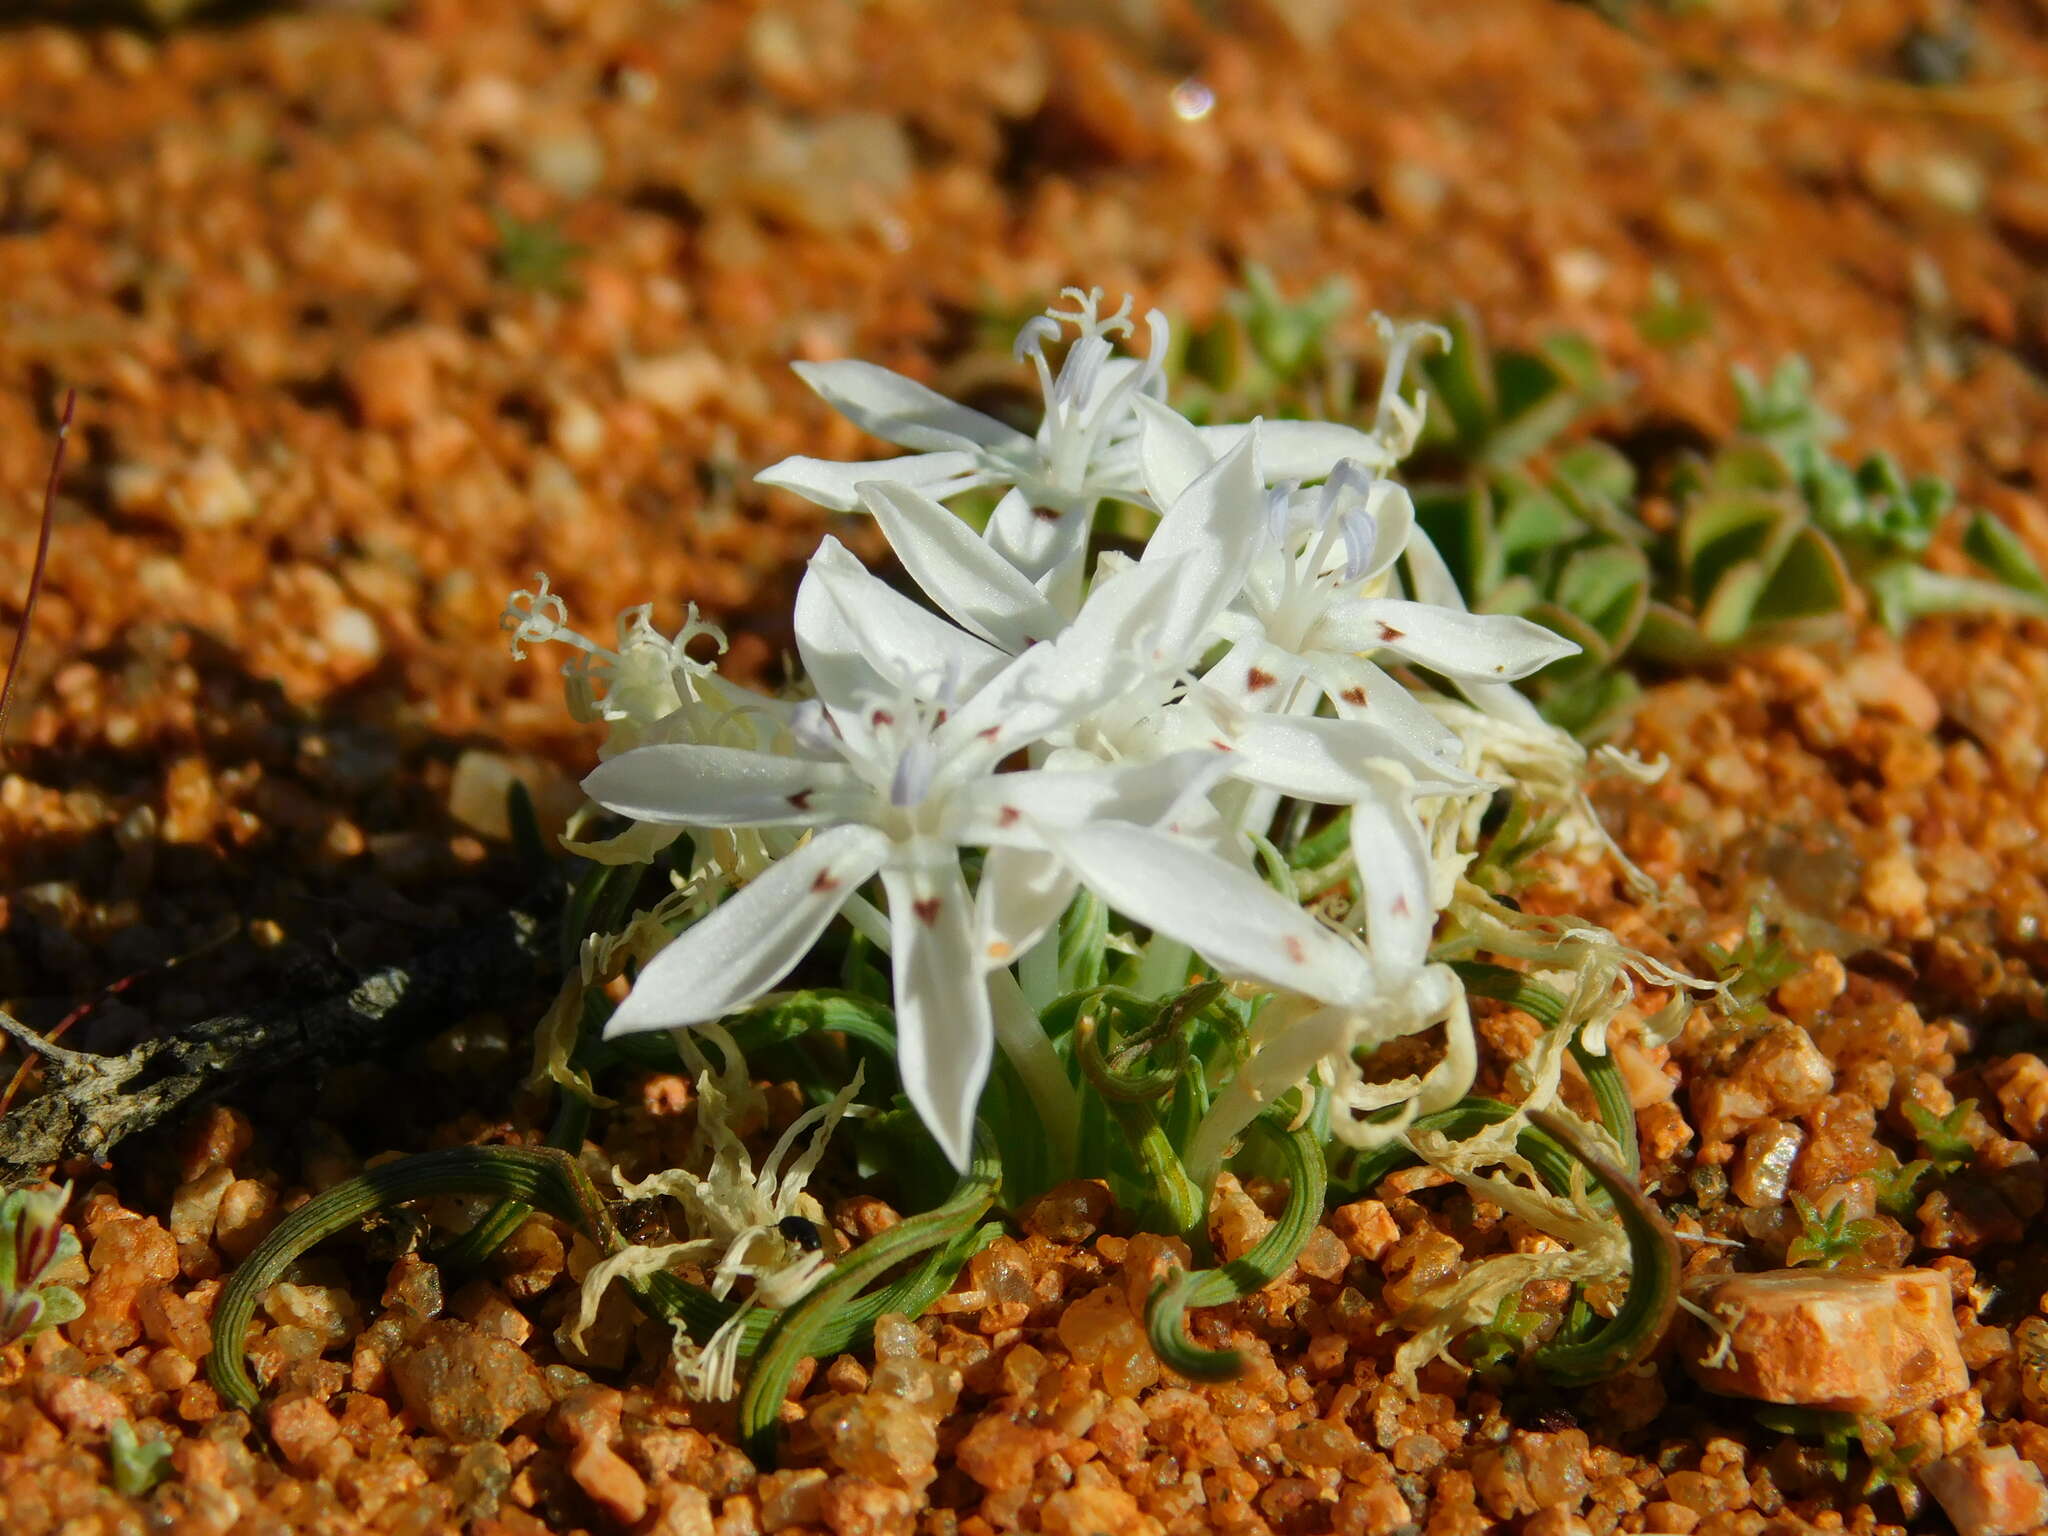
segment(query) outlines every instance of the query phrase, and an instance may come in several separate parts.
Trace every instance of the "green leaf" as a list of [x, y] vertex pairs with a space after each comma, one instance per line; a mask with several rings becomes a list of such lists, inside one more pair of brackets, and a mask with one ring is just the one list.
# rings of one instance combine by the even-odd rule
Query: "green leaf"
[[155, 1438], [144, 1440], [138, 1438], [131, 1424], [124, 1418], [116, 1418], [109, 1426], [109, 1452], [113, 1484], [118, 1492], [131, 1499], [143, 1498], [168, 1474], [173, 1447], [168, 1440]]
[[1635, 498], [1637, 487], [1636, 469], [1626, 456], [1610, 444], [1594, 441], [1576, 445], [1558, 455], [1552, 474], [1557, 488], [1574, 510], [1584, 514], [1623, 508]]
[[1063, 995], [1099, 986], [1103, 981], [1107, 944], [1109, 910], [1092, 891], [1082, 889], [1075, 897], [1061, 918], [1058, 930], [1058, 992]]
[[2048, 619], [2048, 598], [1998, 582], [1934, 571], [1899, 558], [1863, 573], [1863, 582], [1877, 608], [1881, 620], [1893, 634], [1901, 633], [1920, 617], [1951, 612], [2007, 612]]
[[1633, 705], [1640, 696], [1640, 686], [1627, 671], [1616, 669], [1590, 672], [1582, 679], [1545, 691], [1537, 702], [1545, 719], [1589, 745], [1611, 738], [1624, 724]]
[[1431, 415], [1441, 411], [1448, 421], [1451, 435], [1468, 457], [1475, 456], [1485, 442], [1496, 411], [1491, 355], [1471, 311], [1462, 307], [1446, 321], [1452, 344], [1445, 350], [1422, 358], [1421, 366], [1429, 382]]
[[1797, 521], [1780, 500], [1763, 496], [1724, 494], [1701, 499], [1685, 509], [1677, 528], [1677, 544], [1688, 595], [1695, 604], [1704, 607], [1726, 571], [1740, 563], [1762, 561], [1791, 536], [1786, 525]]
[[1646, 560], [1639, 550], [1623, 545], [1604, 545], [1577, 551], [1565, 561], [1553, 589], [1557, 601], [1595, 627], [1615, 655], [1625, 650], [1639, 627], [1648, 600], [1650, 575]]
[[1836, 547], [1815, 528], [1800, 529], [1786, 549], [1755, 604], [1752, 621], [1759, 624], [1782, 623], [1843, 613], [1848, 604], [1850, 574]]
[[2048, 601], [2048, 580], [2021, 539], [2006, 523], [1989, 513], [1980, 511], [1971, 520], [1962, 538], [1964, 551], [2005, 584], [2017, 590]]
[[1531, 560], [1587, 534], [1586, 524], [1553, 495], [1531, 484], [1507, 497], [1496, 518], [1494, 536], [1500, 564], [1505, 570], [1527, 570]]
[[1323, 1214], [1328, 1171], [1321, 1145], [1307, 1130], [1284, 1131], [1266, 1116], [1252, 1122], [1252, 1129], [1279, 1145], [1290, 1185], [1287, 1206], [1263, 1238], [1244, 1256], [1214, 1269], [1177, 1273], [1155, 1287], [1146, 1307], [1145, 1322], [1151, 1346], [1163, 1364], [1192, 1380], [1212, 1382], [1233, 1380], [1244, 1372], [1244, 1360], [1237, 1351], [1205, 1349], [1189, 1341], [1182, 1322], [1186, 1309], [1230, 1304], [1271, 1284], [1293, 1263]]
[[1761, 559], [1750, 559], [1724, 568], [1711, 593], [1701, 607], [1699, 625], [1700, 634], [1712, 644], [1725, 647], [1741, 639], [1750, 626], [1757, 602], [1769, 578], [1769, 570]]
[[63, 1326], [83, 1315], [85, 1308], [85, 1301], [78, 1292], [64, 1285], [50, 1285], [41, 1288], [38, 1293], [42, 1306], [41, 1314], [30, 1331], [31, 1336], [51, 1328]]
[[1487, 438], [1480, 457], [1486, 465], [1497, 468], [1511, 466], [1536, 454], [1572, 421], [1584, 403], [1583, 397], [1560, 370], [1546, 359], [1512, 351], [1501, 355], [1496, 365], [1499, 417]]

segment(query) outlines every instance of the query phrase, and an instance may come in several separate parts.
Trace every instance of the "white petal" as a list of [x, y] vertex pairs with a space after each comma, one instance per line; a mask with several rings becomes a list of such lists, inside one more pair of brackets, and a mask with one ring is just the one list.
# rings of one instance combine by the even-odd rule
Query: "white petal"
[[[1267, 485], [1291, 481], [1309, 482], [1325, 478], [1341, 459], [1357, 459], [1380, 471], [1390, 467], [1393, 460], [1385, 445], [1373, 434], [1340, 424], [1302, 421], [1265, 421], [1260, 424], [1259, 471]], [[1233, 424], [1197, 428], [1212, 452], [1220, 454], [1237, 445], [1249, 429], [1246, 425]]]
[[1387, 598], [1354, 600], [1333, 604], [1317, 623], [1316, 639], [1332, 648], [1355, 652], [1387, 651], [1452, 678], [1496, 682], [1519, 679], [1560, 658], [1578, 653], [1579, 646], [1547, 628], [1515, 615], [1467, 613], [1427, 603]]
[[838, 461], [792, 455], [756, 475], [757, 483], [785, 489], [832, 510], [846, 512], [858, 508], [858, 485], [881, 478], [915, 488], [940, 500], [990, 482], [986, 473], [977, 468], [979, 458], [970, 452], [948, 450], [868, 461]]
[[1117, 699], [1155, 670], [1174, 665], [1155, 644], [1172, 617], [1180, 561], [1163, 561], [1150, 566], [1133, 565], [1093, 589], [1073, 623], [1054, 640], [1032, 646], [951, 715], [942, 730], [955, 774], [970, 776]]
[[1183, 565], [1172, 615], [1157, 641], [1164, 653], [1191, 661], [1213, 618], [1240, 590], [1257, 549], [1264, 522], [1264, 499], [1254, 466], [1258, 437], [1255, 430], [1194, 480], [1165, 513], [1147, 543], [1141, 565], [1176, 559]]
[[1012, 454], [1032, 452], [1030, 440], [1000, 421], [951, 400], [924, 385], [878, 365], [855, 359], [817, 363], [795, 362], [794, 369], [809, 386], [839, 412], [871, 435], [904, 447], [925, 451], [988, 448]]
[[881, 872], [890, 905], [893, 983], [898, 1042], [898, 1066], [906, 1094], [955, 1168], [965, 1168], [972, 1145], [975, 1115], [993, 1055], [993, 1025], [983, 968], [975, 958], [969, 896], [951, 848], [934, 848], [926, 851], [942, 863], [892, 864]]
[[1447, 765], [1460, 761], [1462, 749], [1457, 736], [1422, 704], [1406, 688], [1377, 665], [1361, 657], [1321, 651], [1306, 658], [1313, 676], [1332, 702], [1340, 718], [1367, 720], [1399, 737], [1415, 755]]
[[1356, 1001], [1370, 995], [1374, 984], [1373, 966], [1363, 953], [1253, 875], [1164, 833], [1123, 823], [1100, 823], [1068, 831], [1047, 830], [1047, 840], [1088, 886], [1121, 915], [1191, 946], [1227, 975], [1250, 978], [1332, 1002]]
[[1146, 490], [1156, 508], [1170, 508], [1196, 479], [1210, 468], [1215, 458], [1199, 431], [1176, 411], [1148, 396], [1139, 396], [1134, 403], [1141, 421], [1140, 456]]
[[1013, 654], [1063, 628], [1065, 620], [1020, 571], [951, 512], [909, 486], [872, 481], [861, 488], [861, 501], [880, 523], [904, 569], [933, 602], [968, 630]]
[[1425, 963], [1437, 915], [1430, 898], [1429, 857], [1416, 816], [1399, 789], [1389, 784], [1384, 792], [1356, 803], [1351, 810], [1351, 842], [1364, 894], [1367, 933], [1375, 959], [1385, 971], [1400, 973], [1417, 970]]
[[976, 893], [976, 953], [982, 966], [995, 967], [1011, 964], [1035, 945], [1058, 921], [1073, 897], [1078, 881], [1060, 858], [1047, 852], [1000, 846], [989, 849]]
[[1305, 666], [1301, 658], [1268, 643], [1254, 623], [1245, 638], [1238, 640], [1226, 654], [1202, 675], [1202, 686], [1233, 707], [1261, 712], [1286, 709]]
[[1239, 721], [1226, 738], [1231, 748], [1231, 776], [1301, 799], [1324, 804], [1350, 804], [1377, 794], [1380, 784], [1369, 765], [1375, 759], [1396, 761], [1417, 779], [1448, 788], [1478, 788], [1479, 781], [1417, 749], [1405, 738], [1375, 721], [1262, 715]]
[[843, 901], [876, 871], [891, 845], [883, 834], [866, 826], [844, 826], [824, 831], [774, 865], [661, 950], [640, 973], [633, 989], [606, 1025], [605, 1038], [716, 1019], [755, 1000], [787, 975], [808, 953]]
[[1062, 512], [1058, 509], [1034, 507], [1025, 492], [1014, 487], [1003, 496], [992, 513], [984, 537], [992, 549], [1037, 584], [1056, 567], [1061, 552], [1073, 541], [1065, 531], [1067, 523], [1086, 521], [1079, 507]]
[[[1374, 540], [1371, 558], [1359, 579], [1368, 582], [1381, 574], [1408, 548], [1416, 530], [1416, 519], [1412, 497], [1406, 487], [1392, 481], [1383, 480], [1375, 483], [1368, 494], [1368, 504], [1374, 525]], [[1463, 608], [1461, 601], [1451, 606]]]
[[1175, 812], [1183, 801], [1206, 792], [1229, 766], [1218, 752], [1198, 750], [1178, 752], [1152, 761], [1085, 770], [1041, 769], [996, 774], [965, 786], [955, 800], [965, 814], [964, 823], [950, 831], [957, 841], [972, 846], [1040, 847], [1039, 826], [1078, 827], [1096, 821], [1128, 821], [1151, 826]]
[[638, 821], [687, 826], [802, 825], [843, 814], [847, 791], [854, 782], [845, 766], [735, 748], [697, 745], [653, 745], [632, 749], [600, 765], [582, 782], [586, 794], [603, 807]]
[[[826, 684], [811, 665], [811, 650], [824, 649], [823, 640], [852, 641], [854, 655], [889, 682], [889, 690], [933, 700], [949, 685], [964, 695], [980, 687], [1010, 662], [1009, 656], [913, 603], [876, 577], [835, 539], [827, 536], [811, 559], [800, 587], [797, 617], [799, 646], [822, 696], [836, 707], [853, 701], [826, 694]], [[806, 636], [802, 587], [819, 584], [837, 608], [841, 627]]]

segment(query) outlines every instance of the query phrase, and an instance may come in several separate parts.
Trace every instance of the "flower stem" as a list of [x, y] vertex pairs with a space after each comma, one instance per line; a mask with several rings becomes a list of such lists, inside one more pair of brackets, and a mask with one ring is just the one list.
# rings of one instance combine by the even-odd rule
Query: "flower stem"
[[1079, 1152], [1080, 1100], [1064, 1065], [1024, 995], [1014, 975], [1006, 968], [990, 972], [988, 983], [997, 1042], [1017, 1072], [1042, 1117], [1056, 1168], [1070, 1173]]

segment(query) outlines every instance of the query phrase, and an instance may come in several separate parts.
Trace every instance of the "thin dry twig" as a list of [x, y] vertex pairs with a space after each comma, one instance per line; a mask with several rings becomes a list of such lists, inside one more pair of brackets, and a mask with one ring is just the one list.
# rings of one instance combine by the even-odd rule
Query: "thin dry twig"
[[0, 680], [0, 756], [4, 756], [8, 712], [17, 675], [20, 669], [31, 630], [34, 611], [44, 582], [54, 526], [55, 501], [61, 478], [76, 401], [76, 389], [69, 389], [66, 395], [44, 492], [37, 548], [13, 648], [4, 678]]

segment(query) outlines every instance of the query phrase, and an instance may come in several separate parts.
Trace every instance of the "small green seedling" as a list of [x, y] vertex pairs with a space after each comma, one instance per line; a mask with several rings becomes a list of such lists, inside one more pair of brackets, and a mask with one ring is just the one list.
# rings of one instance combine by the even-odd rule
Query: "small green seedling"
[[1787, 1248], [1786, 1261], [1789, 1267], [1808, 1266], [1831, 1269], [1859, 1255], [1866, 1244], [1883, 1233], [1884, 1225], [1872, 1218], [1850, 1219], [1846, 1204], [1839, 1202], [1823, 1214], [1803, 1195], [1793, 1193], [1791, 1200], [1800, 1217], [1803, 1231]]
[[1803, 964], [1787, 950], [1781, 939], [1771, 932], [1761, 911], [1753, 908], [1747, 919], [1744, 935], [1732, 951], [1710, 942], [1701, 946], [1718, 979], [1726, 984], [1729, 1017], [1749, 1021], [1761, 1017], [1765, 1011], [1765, 1000], [1776, 987], [1799, 972]]
[[584, 247], [566, 238], [554, 223], [546, 220], [524, 221], [499, 208], [491, 213], [498, 241], [492, 262], [502, 280], [527, 291], [562, 296], [573, 296], [578, 286], [572, 267], [587, 253]]
[[81, 1251], [77, 1238], [61, 1221], [71, 1193], [68, 1185], [37, 1190], [17, 1190], [0, 1199], [0, 1345], [25, 1339], [50, 1328], [70, 1322], [82, 1314], [84, 1306], [80, 1295], [68, 1286], [46, 1282], [50, 1272]]
[[143, 1498], [168, 1475], [173, 1448], [167, 1440], [139, 1438], [126, 1419], [115, 1419], [109, 1429], [109, 1451], [113, 1482], [117, 1491], [130, 1498]]
[[1938, 1115], [1917, 1103], [1908, 1101], [1904, 1106], [1905, 1115], [1914, 1127], [1920, 1151], [1936, 1171], [1944, 1176], [1951, 1175], [1968, 1166], [1974, 1157], [1975, 1147], [1963, 1134], [1963, 1128], [1976, 1107], [1976, 1099], [1961, 1101], [1945, 1115]]

